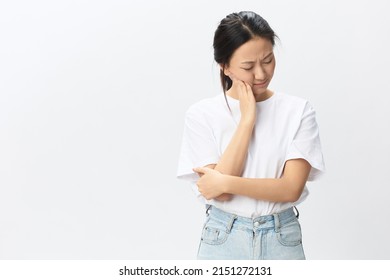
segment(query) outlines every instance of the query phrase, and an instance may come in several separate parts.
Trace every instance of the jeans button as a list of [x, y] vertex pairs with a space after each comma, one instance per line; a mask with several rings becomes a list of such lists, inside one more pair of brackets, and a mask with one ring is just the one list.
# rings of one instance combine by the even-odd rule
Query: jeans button
[[257, 220], [254, 224], [255, 227], [258, 227], [260, 224]]

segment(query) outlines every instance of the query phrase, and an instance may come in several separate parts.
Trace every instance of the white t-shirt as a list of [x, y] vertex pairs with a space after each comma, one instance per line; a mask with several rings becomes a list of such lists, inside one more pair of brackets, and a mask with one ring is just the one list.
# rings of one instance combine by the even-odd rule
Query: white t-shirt
[[[286, 161], [290, 159], [302, 158], [308, 161], [312, 168], [309, 175], [308, 181], [315, 180], [325, 170], [318, 128], [315, 117], [315, 112], [309, 103], [303, 99], [281, 93], [275, 92], [271, 97], [264, 101], [256, 103], [257, 109], [256, 121], [249, 147], [242, 177], [253, 178], [280, 178]], [[230, 201], [206, 200], [199, 192], [195, 183], [200, 177], [191, 169], [211, 164], [217, 164], [221, 156], [233, 137], [240, 119], [239, 101], [226, 95], [230, 110], [222, 93], [212, 98], [205, 99], [191, 106], [187, 111], [177, 174], [178, 178], [188, 180], [200, 200], [204, 203], [210, 204], [224, 211], [246, 217], [253, 217], [277, 213], [301, 202], [307, 197], [308, 191], [306, 185], [299, 200], [294, 203], [271, 202], [238, 195], [234, 195]]]

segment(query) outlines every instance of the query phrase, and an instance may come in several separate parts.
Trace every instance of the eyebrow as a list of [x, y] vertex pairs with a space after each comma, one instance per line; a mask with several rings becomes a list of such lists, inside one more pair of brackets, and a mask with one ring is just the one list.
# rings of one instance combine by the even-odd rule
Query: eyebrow
[[[252, 64], [256, 62], [254, 61], [245, 61], [241, 62], [241, 64]], [[273, 56], [273, 52], [270, 53], [263, 58], [262, 60], [264, 60], [271, 56], [272, 54]]]

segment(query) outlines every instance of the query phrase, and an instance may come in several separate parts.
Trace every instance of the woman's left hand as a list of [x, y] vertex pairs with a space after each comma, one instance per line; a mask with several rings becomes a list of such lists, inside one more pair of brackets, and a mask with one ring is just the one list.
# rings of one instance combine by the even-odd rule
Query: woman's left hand
[[225, 193], [224, 188], [225, 181], [224, 180], [224, 175], [218, 171], [210, 168], [204, 167], [193, 168], [193, 170], [198, 173], [203, 175], [201, 177], [197, 182], [197, 184], [199, 192], [208, 200], [213, 199], [219, 196], [224, 193]]

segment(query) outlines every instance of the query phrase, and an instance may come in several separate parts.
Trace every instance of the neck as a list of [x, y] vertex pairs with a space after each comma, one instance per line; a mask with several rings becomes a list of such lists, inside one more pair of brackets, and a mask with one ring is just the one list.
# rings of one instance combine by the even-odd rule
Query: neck
[[255, 94], [254, 94], [256, 102], [261, 102], [266, 100], [270, 98], [273, 94], [273, 92], [268, 89], [266, 91], [262, 93], [257, 95]]

